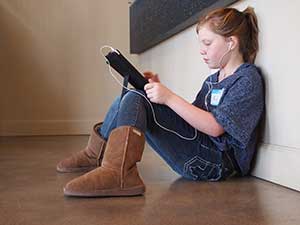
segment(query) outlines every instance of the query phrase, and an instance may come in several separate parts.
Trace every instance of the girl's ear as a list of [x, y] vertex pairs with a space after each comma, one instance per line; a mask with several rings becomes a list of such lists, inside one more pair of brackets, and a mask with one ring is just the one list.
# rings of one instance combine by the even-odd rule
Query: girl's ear
[[237, 48], [238, 44], [238, 38], [235, 36], [231, 36], [227, 38], [228, 44], [228, 50], [230, 51], [236, 48]]

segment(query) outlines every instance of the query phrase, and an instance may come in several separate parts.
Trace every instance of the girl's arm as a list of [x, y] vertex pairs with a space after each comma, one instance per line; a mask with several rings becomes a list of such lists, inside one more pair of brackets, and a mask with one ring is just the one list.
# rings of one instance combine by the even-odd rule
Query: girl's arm
[[198, 130], [202, 132], [211, 136], [217, 137], [224, 133], [224, 131], [223, 127], [219, 124], [211, 113], [201, 109], [191, 104], [179, 96], [175, 94], [172, 94], [167, 100], [165, 104], [168, 106], [173, 110], [181, 117], [192, 126]]
[[169, 89], [162, 84], [157, 82], [150, 81], [150, 83], [146, 84], [144, 88], [146, 92], [147, 96], [150, 100], [152, 102], [160, 104], [164, 104], [168, 106], [193, 127], [202, 132], [211, 136], [217, 137], [224, 133], [223, 127], [219, 124], [211, 113], [201, 109], [191, 104], [179, 96], [175, 94]]

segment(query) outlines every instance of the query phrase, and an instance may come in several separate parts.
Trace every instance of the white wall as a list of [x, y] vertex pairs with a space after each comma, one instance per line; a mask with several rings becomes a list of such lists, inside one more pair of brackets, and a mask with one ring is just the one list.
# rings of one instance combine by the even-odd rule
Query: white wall
[[0, 72], [1, 76], [0, 89], [0, 135], [82, 134], [90, 133], [91, 125], [103, 118], [111, 102], [120, 92], [120, 88], [109, 75], [105, 62], [99, 52], [100, 45], [108, 44], [120, 49], [129, 57], [129, 21], [128, 2], [116, 0], [107, 1], [103, 0], [54, 0], [48, 1], [26, 0], [0, 0], [0, 25], [1, 29], [0, 48]]
[[[298, 11], [300, 5], [299, 1], [290, 1], [284, 4], [282, 1], [267, 0], [263, 1], [245, 0], [237, 3], [232, 6], [242, 10], [249, 5], [254, 7], [258, 17], [260, 29], [260, 42], [261, 48], [257, 60], [257, 64], [263, 71], [266, 82], [266, 101], [267, 111], [266, 128], [263, 143], [258, 152], [256, 167], [253, 172], [253, 175], [300, 191], [300, 146], [299, 130], [300, 121], [299, 117], [300, 111], [300, 105], [297, 98], [298, 86], [300, 79], [297, 66], [299, 62], [298, 54], [300, 51], [300, 15]], [[140, 67], [144, 70], [153, 70], [159, 74], [163, 83], [180, 95], [190, 101], [193, 100], [202, 82], [209, 73], [209, 71], [201, 60], [198, 43], [196, 39], [195, 27], [193, 26], [149, 50], [139, 56]]]

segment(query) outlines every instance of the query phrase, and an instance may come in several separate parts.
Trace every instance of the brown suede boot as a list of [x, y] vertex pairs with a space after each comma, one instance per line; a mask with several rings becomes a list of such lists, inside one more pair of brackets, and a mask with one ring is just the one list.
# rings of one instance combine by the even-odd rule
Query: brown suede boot
[[72, 180], [64, 187], [64, 194], [70, 196], [84, 196], [88, 197], [101, 196], [126, 196], [139, 195], [145, 193], [145, 186], [138, 173], [136, 162], [140, 162], [144, 150], [145, 140], [144, 134], [134, 127], [128, 126], [122, 126], [113, 130], [110, 135], [107, 144], [101, 167], [97, 168], [90, 172]]
[[64, 172], [62, 173], [71, 172], [80, 172], [89, 171], [101, 165], [101, 162], [103, 157], [103, 153], [105, 148], [106, 142], [104, 139], [97, 131], [102, 124], [103, 123], [99, 123], [95, 125], [94, 126], [92, 131], [87, 145], [86, 148], [80, 151], [61, 161], [57, 164], [56, 170], [59, 172]]

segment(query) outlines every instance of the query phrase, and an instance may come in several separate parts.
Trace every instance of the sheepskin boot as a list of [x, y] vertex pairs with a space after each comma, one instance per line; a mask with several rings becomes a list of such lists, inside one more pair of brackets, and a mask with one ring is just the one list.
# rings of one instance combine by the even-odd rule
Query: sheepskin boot
[[145, 186], [138, 173], [137, 167], [136, 163], [140, 161], [143, 153], [145, 142], [144, 134], [135, 127], [127, 126], [122, 126], [113, 130], [109, 136], [105, 152], [101, 166], [81, 176], [70, 181], [64, 188], [64, 194], [68, 196], [82, 196], [86, 197], [107, 196], [127, 196], [140, 195], [145, 192]]
[[99, 123], [95, 125], [94, 125], [93, 129], [89, 138], [89, 139], [88, 143], [86, 147], [80, 151], [61, 161], [57, 164], [56, 170], [59, 172], [65, 173], [70, 172], [84, 172], [92, 170], [101, 165], [101, 163], [106, 143], [105, 139], [100, 135], [97, 131], [102, 124], [103, 123]]

